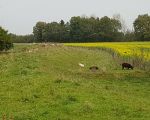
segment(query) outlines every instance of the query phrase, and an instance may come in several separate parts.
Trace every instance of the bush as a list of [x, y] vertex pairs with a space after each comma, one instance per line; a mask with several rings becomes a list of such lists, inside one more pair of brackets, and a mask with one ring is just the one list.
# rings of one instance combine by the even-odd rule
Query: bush
[[4, 30], [1, 26], [0, 28], [0, 51], [7, 50], [13, 47], [13, 45], [7, 32], [9, 31]]

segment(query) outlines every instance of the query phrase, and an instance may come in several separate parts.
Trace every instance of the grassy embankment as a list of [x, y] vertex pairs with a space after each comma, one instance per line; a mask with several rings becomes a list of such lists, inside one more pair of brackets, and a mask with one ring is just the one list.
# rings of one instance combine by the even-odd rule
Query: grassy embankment
[[99, 42], [101, 43], [67, 43], [64, 45], [68, 46], [85, 47], [97, 48], [108, 52], [112, 55], [116, 62], [120, 63], [125, 62], [131, 63], [134, 67], [145, 70], [150, 71], [150, 42], [103, 42], [105, 43]]
[[[13, 116], [15, 120], [128, 120], [149, 120], [150, 118], [150, 74], [142, 70], [137, 69], [131, 70], [121, 70], [121, 66], [115, 61], [111, 54], [102, 50], [87, 48], [82, 48], [47, 45], [49, 46], [39, 45], [20, 45], [16, 44], [14, 50], [11, 50], [8, 54], [0, 53], [0, 115]], [[88, 69], [91, 65], [96, 65], [100, 68], [97, 72], [93, 72]], [[80, 68], [77, 64], [80, 62], [86, 65], [84, 68]]]

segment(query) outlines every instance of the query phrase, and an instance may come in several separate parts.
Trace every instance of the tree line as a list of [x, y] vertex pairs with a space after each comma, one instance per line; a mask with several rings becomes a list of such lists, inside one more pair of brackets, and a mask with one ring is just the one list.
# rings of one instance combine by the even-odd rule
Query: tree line
[[33, 34], [25, 35], [17, 35], [10, 33], [9, 35], [8, 32], [1, 27], [0, 28], [0, 50], [4, 50], [8, 49], [12, 47], [12, 43], [10, 42], [17, 43], [22, 43], [43, 42], [106, 42], [111, 41], [109, 42], [120, 41], [150, 41], [150, 16], [147, 14], [143, 14], [145, 15], [140, 15], [134, 20], [133, 24], [134, 30], [128, 30], [125, 25], [123, 21], [119, 15], [116, 15], [111, 18], [105, 16], [101, 18], [97, 17], [77, 16], [71, 17], [71, 18], [68, 22], [64, 22], [64, 20], [60, 20], [60, 22], [53, 22], [49, 23], [38, 21], [33, 28]]
[[97, 17], [85, 17], [87, 16], [79, 17], [81, 16], [72, 17], [69, 22], [65, 23], [62, 19], [60, 22], [53, 22], [49, 23], [43, 22], [37, 22], [35, 26], [33, 28], [33, 34], [35, 42], [104, 42], [111, 41], [109, 42], [120, 41], [150, 41], [150, 17], [147, 13], [143, 15], [139, 15], [135, 20], [133, 23], [134, 30], [128, 30], [125, 25], [122, 21], [121, 16], [117, 15], [112, 18], [105, 16], [101, 18]]
[[101, 18], [89, 17], [82, 17], [78, 16], [76, 17], [72, 17], [69, 22], [66, 22], [66, 23], [62, 20], [59, 22], [53, 22], [49, 23], [41, 22], [37, 22], [35, 26], [33, 28], [33, 32], [36, 42], [89, 42], [108, 41], [118, 41], [122, 38], [124, 34], [121, 31], [121, 24], [119, 20], [105, 16]]

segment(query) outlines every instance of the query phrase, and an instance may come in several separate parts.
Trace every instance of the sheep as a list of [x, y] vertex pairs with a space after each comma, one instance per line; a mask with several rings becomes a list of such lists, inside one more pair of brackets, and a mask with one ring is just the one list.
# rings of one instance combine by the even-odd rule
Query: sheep
[[128, 63], [122, 63], [122, 70], [125, 68], [129, 69], [130, 68], [133, 70], [134, 67], [130, 64]]
[[85, 68], [85, 65], [81, 63], [78, 63], [79, 66], [83, 68], [84, 66]]
[[91, 66], [89, 69], [94, 71], [100, 69], [96, 66]]

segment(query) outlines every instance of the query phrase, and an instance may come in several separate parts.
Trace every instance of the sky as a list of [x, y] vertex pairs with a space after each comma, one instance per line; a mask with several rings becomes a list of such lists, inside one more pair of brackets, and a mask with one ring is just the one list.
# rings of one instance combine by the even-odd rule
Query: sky
[[137, 15], [145, 14], [149, 14], [150, 16], [150, 0], [0, 0], [0, 25], [11, 33], [12, 33], [20, 35], [31, 34], [33, 30], [33, 27], [38, 21], [51, 22], [55, 21], [58, 22], [62, 19], [66, 22], [70, 20], [71, 17], [76, 16], [81, 16], [85, 15], [90, 17], [91, 16], [101, 17], [106, 16], [111, 17], [115, 14], [120, 14], [122, 18], [126, 21], [125, 22], [129, 29], [130, 29], [134, 28], [132, 27], [133, 21], [139, 16]]

